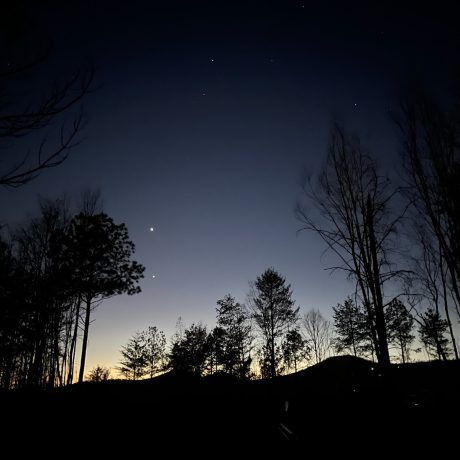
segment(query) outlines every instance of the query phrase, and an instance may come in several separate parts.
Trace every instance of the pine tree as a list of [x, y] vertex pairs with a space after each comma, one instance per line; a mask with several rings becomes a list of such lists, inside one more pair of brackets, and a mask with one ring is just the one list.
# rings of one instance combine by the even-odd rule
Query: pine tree
[[261, 369], [263, 374], [271, 378], [275, 377], [279, 371], [279, 366], [282, 358], [281, 345], [288, 331], [294, 327], [298, 320], [298, 314], [299, 308], [294, 308], [295, 303], [292, 299], [292, 292], [289, 285], [286, 285], [286, 280], [272, 268], [268, 268], [254, 283], [254, 291], [252, 299], [253, 317], [262, 337], [263, 344], [261, 350]]
[[99, 365], [95, 366], [90, 372], [87, 377], [87, 380], [91, 382], [97, 382], [106, 381], [109, 379], [110, 375], [110, 369], [104, 367]]
[[370, 332], [365, 320], [365, 313], [362, 307], [355, 303], [351, 298], [347, 298], [343, 304], [339, 304], [333, 308], [333, 317], [335, 330], [334, 347], [339, 354], [348, 349], [356, 357], [363, 351], [363, 347], [370, 337]]
[[439, 358], [437, 359], [447, 360], [449, 352], [448, 346], [449, 342], [444, 336], [447, 331], [448, 325], [446, 320], [442, 319], [440, 313], [429, 307], [426, 312], [421, 314], [421, 321], [418, 329], [422, 343], [425, 345], [428, 353], [433, 354]]
[[233, 375], [243, 378], [248, 377], [250, 369], [251, 359], [250, 355], [252, 344], [251, 327], [249, 315], [244, 306], [236, 301], [229, 293], [228, 295], [217, 301], [217, 325], [222, 331], [221, 348], [221, 352], [219, 356], [220, 363], [225, 371]]
[[171, 349], [169, 363], [169, 367], [175, 370], [195, 373], [201, 375], [204, 373], [209, 356], [209, 344], [207, 331], [205, 326], [193, 323], [189, 328], [183, 331], [183, 337], [174, 342]]
[[128, 341], [127, 346], [123, 346], [121, 351], [122, 357], [118, 371], [128, 379], [136, 380], [142, 377], [148, 373], [146, 355], [145, 342], [142, 333], [138, 332]]
[[79, 378], [79, 382], [83, 381], [91, 312], [95, 303], [112, 296], [124, 293], [130, 295], [140, 292], [139, 281], [143, 276], [144, 267], [135, 261], [131, 260], [135, 247], [129, 239], [128, 232], [125, 224], [116, 225], [109, 216], [103, 213], [88, 215], [80, 212], [72, 221], [67, 242], [67, 254], [69, 275], [75, 290], [83, 301], [84, 305], [84, 329]]
[[296, 329], [292, 329], [286, 334], [286, 338], [282, 345], [283, 359], [285, 365], [288, 370], [294, 369], [294, 372], [297, 372], [298, 368], [298, 364], [305, 360], [309, 359], [310, 351], [307, 341], [303, 339], [301, 333]]

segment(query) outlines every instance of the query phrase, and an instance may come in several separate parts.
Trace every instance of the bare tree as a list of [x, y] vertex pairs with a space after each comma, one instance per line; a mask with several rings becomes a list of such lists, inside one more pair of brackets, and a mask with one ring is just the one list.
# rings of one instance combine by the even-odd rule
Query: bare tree
[[417, 250], [416, 255], [412, 258], [413, 272], [414, 274], [411, 281], [415, 285], [418, 297], [418, 306], [422, 308], [432, 308], [439, 315], [443, 309], [451, 341], [455, 359], [459, 359], [459, 357], [455, 335], [450, 312], [451, 308], [455, 307], [455, 296], [449, 286], [449, 273], [447, 265], [437, 240], [427, 226], [416, 217], [415, 231], [417, 246]]
[[[55, 84], [52, 88], [45, 92], [39, 101], [24, 101], [6, 104], [5, 100], [12, 99], [16, 95], [3, 94], [0, 103], [0, 148], [3, 168], [0, 172], [0, 185], [12, 188], [17, 188], [29, 182], [45, 170], [60, 165], [67, 157], [71, 150], [78, 142], [78, 135], [82, 128], [83, 114], [79, 104], [85, 96], [89, 93], [93, 78], [93, 69], [86, 71], [75, 72], [72, 77], [60, 84]], [[0, 71], [0, 82], [4, 93], [9, 80], [24, 81], [23, 76], [31, 66], [38, 65], [36, 61], [28, 64], [11, 64], [6, 71]], [[23, 142], [20, 146], [18, 140], [26, 138], [36, 139], [38, 133], [43, 134], [33, 150], [24, 146]], [[63, 114], [72, 115], [72, 122], [66, 123], [62, 118]]]
[[392, 187], [388, 178], [378, 174], [377, 169], [371, 157], [362, 147], [358, 138], [349, 138], [340, 127], [336, 126], [332, 131], [326, 164], [316, 185], [308, 180], [303, 190], [317, 215], [312, 215], [308, 206], [298, 204], [297, 215], [304, 225], [302, 229], [316, 232], [322, 239], [327, 248], [337, 256], [341, 264], [330, 269], [345, 271], [349, 277], [356, 282], [357, 291], [371, 321], [371, 333], [378, 361], [384, 368], [390, 361], [384, 315], [385, 299], [383, 285], [404, 273], [394, 269], [389, 260], [392, 244], [392, 239], [405, 209], [397, 217], [393, 217], [389, 209], [390, 202], [399, 190]]
[[144, 342], [144, 352], [147, 372], [150, 378], [152, 378], [157, 374], [163, 371], [166, 367], [166, 338], [164, 332], [160, 330], [155, 326], [149, 326], [147, 329], [141, 332], [141, 337]]
[[385, 319], [387, 328], [389, 343], [395, 346], [400, 353], [401, 359], [403, 363], [409, 362], [410, 358], [411, 345], [415, 338], [413, 334], [414, 324], [415, 319], [406, 306], [399, 299], [395, 299], [390, 302], [385, 312]]
[[419, 90], [407, 92], [400, 105], [400, 113], [396, 120], [401, 132], [408, 183], [407, 192], [414, 204], [420, 219], [438, 242], [439, 255], [446, 267], [448, 276], [449, 290], [452, 295], [452, 301], [459, 314], [460, 296], [460, 194], [458, 185], [460, 181], [460, 130], [459, 103], [452, 109], [444, 108], [428, 95]]
[[45, 30], [32, 14], [23, 1], [20, 8], [3, 5], [0, 49], [0, 185], [6, 187], [20, 187], [36, 177], [47, 169], [60, 165], [67, 157], [70, 151], [77, 143], [83, 120], [81, 103], [92, 87], [93, 74], [92, 66], [86, 69], [81, 65], [77, 71], [60, 65], [58, 78], [55, 69], [49, 68], [53, 58], [51, 51], [54, 39], [50, 33], [50, 29]]
[[449, 108], [442, 105], [418, 87], [407, 92], [401, 100], [399, 114], [395, 119], [401, 133], [404, 152], [404, 160], [407, 182], [406, 193], [414, 205], [414, 224], [418, 251], [415, 257], [415, 280], [428, 301], [428, 308], [433, 308], [438, 316], [443, 309], [448, 328], [455, 358], [459, 357], [450, 311], [455, 309], [460, 316], [460, 293], [460, 196], [458, 184], [460, 179], [460, 129], [459, 104]]
[[310, 349], [311, 349], [315, 362], [318, 363], [325, 359], [329, 353], [332, 346], [332, 332], [331, 323], [323, 317], [319, 310], [314, 310], [312, 309], [304, 315], [303, 320], [302, 318], [303, 331]]

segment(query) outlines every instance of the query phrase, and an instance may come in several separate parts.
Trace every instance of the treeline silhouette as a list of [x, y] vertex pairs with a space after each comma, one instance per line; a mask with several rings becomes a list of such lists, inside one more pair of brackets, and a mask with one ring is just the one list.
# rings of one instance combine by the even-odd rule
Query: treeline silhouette
[[[383, 367], [389, 366], [391, 341], [397, 340], [403, 359], [407, 359], [406, 342], [410, 341], [411, 317], [417, 323], [422, 341], [429, 353], [445, 360], [451, 350], [456, 360], [458, 355], [452, 314], [460, 315], [460, 239], [460, 194], [458, 185], [460, 178], [459, 140], [460, 132], [460, 105], [457, 91], [445, 102], [439, 101], [415, 84], [404, 90], [398, 110], [392, 114], [401, 140], [402, 153], [396, 167], [398, 175], [397, 180], [384, 174], [367, 148], [362, 145], [358, 136], [351, 136], [338, 124], [332, 129], [326, 161], [321, 173], [315, 178], [306, 178], [304, 189], [305, 200], [297, 205], [297, 215], [304, 225], [303, 229], [317, 234], [338, 262], [330, 270], [344, 272], [355, 284], [353, 296], [338, 310], [344, 310], [339, 325], [345, 335], [340, 347], [350, 348], [355, 354], [364, 349], [369, 349]], [[394, 338], [389, 326], [393, 315], [395, 322], [406, 323], [406, 331], [398, 330]]]
[[84, 197], [80, 212], [72, 214], [65, 200], [40, 200], [40, 214], [15, 230], [6, 238], [4, 233], [0, 241], [0, 383], [2, 388], [23, 387], [51, 387], [73, 383], [76, 352], [80, 350], [80, 367], [78, 380], [83, 381], [91, 312], [106, 298], [123, 293], [132, 294], [140, 291], [138, 284], [144, 269], [141, 265], [132, 260], [134, 245], [129, 239], [125, 224], [117, 224], [105, 213], [98, 211], [98, 197], [94, 194], [88, 194]]
[[[180, 317], [168, 348], [165, 334], [155, 326], [134, 334], [121, 351], [122, 358], [116, 370], [127, 379], [136, 380], [147, 376], [151, 378], [169, 370], [192, 373], [203, 376], [224, 373], [243, 379], [258, 378], [271, 378], [297, 371], [309, 365], [320, 362], [336, 353], [376, 360], [368, 317], [362, 305], [356, 305], [351, 298], [333, 308], [333, 322], [326, 320], [318, 310], [310, 310], [300, 317], [299, 308], [294, 309], [289, 285], [285, 285], [285, 279], [272, 269], [267, 269], [254, 284], [263, 290], [257, 295], [255, 290], [248, 306], [235, 301], [230, 294], [217, 301], [216, 316], [216, 326], [211, 329], [201, 323], [194, 323], [185, 328]], [[403, 363], [410, 362], [416, 352], [420, 352], [420, 348], [413, 348], [414, 342], [424, 346], [430, 357], [447, 360], [451, 353], [451, 345], [446, 337], [447, 323], [432, 308], [421, 314], [418, 323], [405, 305], [395, 298], [385, 309], [385, 325], [393, 360]], [[103, 372], [107, 375], [108, 370], [98, 365], [87, 378], [91, 381], [101, 381]], [[419, 340], [415, 342], [417, 331]]]
[[[118, 371], [128, 379], [151, 377], [170, 369], [205, 375], [222, 371], [241, 378], [271, 378], [300, 369], [308, 363], [317, 363], [334, 353], [345, 353], [376, 360], [384, 370], [393, 359], [406, 363], [423, 347], [431, 359], [459, 358], [455, 334], [455, 315], [460, 317], [460, 169], [459, 150], [460, 120], [458, 91], [446, 102], [442, 102], [413, 85], [404, 92], [394, 116], [402, 147], [397, 179], [385, 175], [359, 137], [350, 135], [338, 124], [332, 128], [326, 161], [320, 174], [305, 181], [304, 199], [295, 210], [305, 230], [315, 232], [338, 261], [330, 270], [344, 272], [354, 283], [352, 295], [333, 308], [333, 325], [315, 309], [300, 315], [285, 278], [270, 267], [252, 283], [248, 303], [242, 304], [229, 295], [218, 301], [216, 327], [210, 330], [201, 323], [179, 328], [167, 348], [164, 333], [153, 326], [134, 336], [122, 350], [122, 358]], [[4, 226], [0, 239], [0, 386], [4, 388], [64, 386], [75, 381], [76, 354], [80, 353], [78, 381], [83, 382], [92, 310], [104, 299], [117, 294], [139, 292], [138, 283], [144, 268], [132, 259], [134, 248], [124, 224], [117, 224], [101, 210], [97, 195], [87, 194], [77, 212], [71, 211], [65, 200], [41, 200], [39, 215], [20, 227], [9, 231]], [[52, 95], [43, 108], [19, 114], [23, 124], [11, 124], [16, 115], [0, 114], [0, 139], [41, 130], [88, 93], [92, 75], [85, 74]], [[19, 161], [19, 169], [6, 170], [0, 174], [0, 185], [11, 187], [21, 186], [49, 167], [61, 164], [79, 127], [78, 121], [69, 141], [63, 140], [61, 147], [46, 156], [40, 147], [36, 166]], [[105, 380], [109, 371], [100, 366], [91, 372], [91, 380]], [[72, 90], [74, 84], [80, 84], [78, 92]], [[12, 74], [23, 72], [19, 66]]]
[[[355, 284], [352, 295], [333, 308], [334, 332], [323, 317], [314, 310], [306, 314], [302, 322], [291, 298], [292, 293], [284, 278], [272, 269], [267, 270], [254, 283], [248, 304], [240, 311], [248, 332], [245, 336], [254, 339], [247, 344], [247, 361], [243, 368], [253, 370], [240, 375], [270, 377], [294, 370], [311, 358], [318, 363], [332, 351], [375, 359], [385, 371], [393, 358], [405, 364], [423, 347], [430, 358], [442, 360], [459, 358], [452, 315], [460, 316], [460, 218], [460, 163], [459, 154], [460, 118], [458, 92], [443, 104], [414, 84], [401, 95], [399, 108], [393, 115], [403, 146], [397, 179], [382, 173], [369, 150], [362, 145], [358, 136], [349, 135], [342, 126], [336, 125], [332, 129], [326, 161], [320, 175], [305, 181], [304, 193], [307, 200], [298, 204], [296, 211], [304, 229], [316, 233], [339, 262], [331, 270], [344, 272]], [[184, 335], [173, 339], [166, 368], [188, 369], [200, 374], [213, 373], [220, 369], [233, 374], [232, 359], [227, 360], [225, 340], [229, 340], [228, 332], [219, 327], [219, 309], [216, 328], [208, 334], [205, 326], [194, 324], [184, 331]], [[233, 298], [229, 296], [229, 309], [241, 307], [232, 307]]]

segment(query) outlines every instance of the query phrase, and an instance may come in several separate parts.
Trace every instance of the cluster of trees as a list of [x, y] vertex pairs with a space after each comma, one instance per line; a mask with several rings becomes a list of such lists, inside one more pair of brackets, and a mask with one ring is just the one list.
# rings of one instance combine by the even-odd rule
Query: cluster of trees
[[[448, 322], [441, 317], [440, 313], [432, 308], [420, 313], [412, 314], [409, 308], [398, 299], [393, 299], [384, 309], [386, 331], [390, 350], [393, 349], [403, 363], [410, 361], [412, 352], [419, 352], [421, 347], [413, 348], [416, 337], [414, 333], [417, 329], [420, 344], [423, 345], [428, 355], [441, 360], [446, 360], [451, 355], [452, 343], [446, 336], [448, 332]], [[344, 303], [333, 307], [333, 317], [335, 329], [335, 334], [332, 342], [336, 352], [341, 353], [346, 352], [358, 356], [375, 358], [375, 351], [369, 318], [363, 306], [355, 303], [350, 297]]]
[[166, 335], [155, 326], [150, 326], [144, 331], [135, 334], [121, 350], [122, 359], [118, 368], [119, 372], [127, 378], [135, 380], [143, 377], [147, 375], [151, 378], [166, 369]]
[[[330, 269], [344, 271], [355, 284], [355, 297], [360, 307], [348, 301], [335, 312], [344, 318], [337, 318], [336, 326], [344, 323], [350, 315], [357, 324], [361, 324], [358, 335], [345, 335], [348, 339], [337, 342], [339, 349], [350, 348], [355, 352], [370, 350], [384, 368], [390, 363], [390, 346], [398, 344], [403, 360], [407, 359], [407, 347], [411, 341], [410, 317], [418, 324], [420, 335], [428, 350], [443, 359], [448, 359], [448, 341], [457, 360], [458, 356], [451, 313], [455, 311], [460, 315], [460, 245], [460, 195], [458, 186], [460, 177], [459, 145], [460, 123], [458, 102], [451, 107], [444, 107], [424, 93], [410, 93], [402, 99], [400, 111], [396, 118], [403, 143], [404, 183], [396, 183], [380, 172], [373, 158], [360, 142], [359, 138], [350, 136], [339, 126], [333, 127], [326, 164], [317, 180], [307, 180], [304, 190], [308, 201], [297, 206], [297, 214], [306, 229], [318, 234], [331, 252], [338, 258], [339, 264]], [[405, 318], [407, 331], [396, 331], [392, 328], [399, 320], [399, 314]], [[397, 301], [404, 297], [411, 314]], [[444, 332], [449, 332], [450, 341], [444, 337]]]
[[217, 324], [209, 333], [205, 325], [192, 323], [187, 329], [183, 325], [180, 318], [177, 324], [176, 332], [172, 338], [168, 353], [166, 349], [166, 339], [164, 333], [153, 326], [142, 332], [137, 332], [121, 350], [122, 359], [118, 368], [119, 372], [126, 377], [134, 380], [147, 375], [151, 377], [161, 372], [171, 369], [178, 371], [189, 372], [200, 374], [222, 371], [243, 378], [250, 376], [252, 341], [250, 317], [244, 305], [239, 303], [229, 294], [217, 302]]
[[[216, 327], [209, 332], [201, 323], [177, 331], [167, 354], [165, 335], [153, 327], [134, 336], [123, 350], [120, 371], [129, 378], [151, 377], [167, 368], [190, 370], [200, 373], [222, 371], [242, 377], [249, 377], [256, 362], [263, 377], [272, 377], [297, 368], [308, 360], [321, 361], [332, 350], [375, 358], [385, 369], [393, 352], [404, 362], [409, 359], [415, 339], [415, 327], [428, 353], [438, 359], [459, 358], [452, 314], [460, 315], [460, 119], [458, 94], [449, 100], [454, 103], [443, 104], [415, 89], [403, 96], [396, 120], [403, 147], [403, 183], [381, 173], [371, 154], [363, 147], [358, 137], [349, 136], [340, 126], [333, 127], [326, 163], [317, 181], [307, 180], [304, 190], [309, 202], [297, 206], [297, 214], [305, 229], [317, 233], [340, 262], [330, 269], [343, 271], [355, 284], [353, 296], [334, 308], [333, 318], [335, 329], [314, 309], [301, 318], [285, 279], [271, 268], [255, 280], [249, 304], [243, 306], [230, 296], [218, 301]], [[83, 381], [91, 312], [103, 299], [117, 294], [138, 292], [143, 267], [131, 259], [134, 249], [124, 224], [118, 225], [96, 207], [96, 200], [88, 199], [78, 213], [72, 215], [64, 200], [40, 202], [40, 215], [8, 235], [4, 229], [0, 237], [0, 380], [1, 388], [60, 385], [73, 383], [76, 352], [81, 351], [78, 381]], [[46, 55], [30, 59], [6, 56], [0, 68], [3, 98], [0, 107], [0, 143], [3, 148], [0, 186], [11, 188], [22, 186], [43, 172], [64, 162], [83, 125], [79, 103], [89, 93], [93, 77], [92, 70], [73, 73], [71, 78], [43, 92], [40, 99], [23, 101], [21, 85], [31, 68], [36, 69]], [[91, 372], [90, 380], [109, 378], [105, 369], [98, 367]], [[36, 138], [43, 135], [32, 152], [18, 139]], [[72, 123], [65, 125], [61, 116], [71, 114]]]
[[[410, 359], [417, 329], [420, 342], [431, 356], [444, 360], [450, 357], [459, 358], [456, 341], [452, 313], [460, 315], [460, 179], [460, 121], [458, 96], [451, 105], [442, 104], [422, 91], [411, 91], [403, 97], [395, 119], [402, 141], [402, 179], [395, 180], [382, 173], [368, 149], [364, 147], [357, 136], [350, 136], [338, 124], [332, 128], [326, 164], [316, 180], [307, 179], [304, 189], [307, 202], [298, 204], [297, 215], [304, 225], [303, 229], [317, 233], [339, 262], [331, 270], [344, 272], [355, 283], [353, 296], [335, 307], [333, 316], [335, 331], [333, 339], [330, 325], [311, 311], [303, 320], [303, 335], [299, 331], [299, 316], [292, 300], [290, 288], [276, 272], [268, 270], [255, 282], [248, 317], [259, 341], [255, 351], [262, 376], [271, 377], [296, 366], [308, 356], [313, 356], [316, 362], [324, 358], [332, 344], [335, 351], [375, 358], [384, 370], [390, 364], [391, 356], [398, 354], [403, 363]], [[200, 334], [203, 344], [207, 336], [204, 326], [194, 326], [185, 338], [173, 348], [174, 366], [178, 366], [186, 352], [181, 352], [183, 346]], [[215, 340], [213, 364], [222, 366], [219, 344], [219, 329], [209, 334]], [[204, 357], [193, 368], [201, 372], [206, 368]]]
[[134, 245], [129, 239], [125, 224], [117, 224], [106, 214], [97, 210], [97, 197], [90, 193], [83, 201], [80, 212], [72, 215], [64, 200], [49, 201], [41, 200], [39, 215], [9, 234], [4, 231], [0, 239], [0, 383], [2, 388], [33, 386], [49, 387], [73, 383], [77, 348], [81, 353], [78, 381], [83, 381], [91, 314], [94, 308], [107, 298], [122, 293], [133, 294], [141, 291], [137, 283], [143, 275], [144, 267], [132, 260]]
[[[301, 317], [292, 298], [292, 290], [283, 277], [271, 267], [253, 282], [248, 304], [240, 304], [230, 294], [217, 301], [216, 316], [216, 326], [210, 330], [202, 323], [193, 323], [187, 329], [179, 319], [168, 350], [164, 333], [153, 327], [135, 334], [121, 350], [122, 358], [118, 371], [127, 378], [135, 380], [146, 376], [153, 377], [159, 373], [171, 370], [195, 373], [201, 375], [223, 372], [242, 378], [270, 378], [297, 370], [311, 363], [318, 363], [333, 353], [347, 353], [375, 360], [377, 356], [372, 333], [372, 323], [365, 308], [350, 298], [333, 308], [332, 322], [326, 320], [318, 310], [310, 310]], [[416, 328], [421, 343], [429, 354], [439, 359], [447, 359], [450, 353], [450, 344], [446, 336], [448, 325], [435, 310], [429, 309], [415, 317], [400, 299], [393, 299], [384, 309], [385, 329], [391, 355], [404, 363], [410, 361], [412, 352], [421, 350], [413, 347], [416, 338], [415, 333]]]
[[[237, 302], [230, 294], [217, 301], [216, 314], [216, 326], [210, 330], [202, 323], [194, 323], [185, 328], [180, 318], [167, 352], [165, 335], [154, 326], [143, 332], [137, 332], [121, 350], [122, 357], [121, 366], [117, 368], [126, 378], [137, 379], [147, 375], [151, 377], [160, 372], [171, 370], [196, 373], [200, 375], [222, 372], [241, 378], [251, 378], [257, 375], [266, 378], [271, 378], [284, 373], [297, 370], [311, 359], [318, 362], [325, 358], [331, 350], [332, 337], [330, 323], [317, 311], [313, 310], [300, 317], [299, 308], [295, 306], [290, 285], [286, 284], [285, 278], [272, 268], [269, 268], [253, 282], [248, 305]], [[155, 339], [150, 342], [156, 344], [153, 348], [148, 345], [148, 337], [161, 337], [160, 341]]]

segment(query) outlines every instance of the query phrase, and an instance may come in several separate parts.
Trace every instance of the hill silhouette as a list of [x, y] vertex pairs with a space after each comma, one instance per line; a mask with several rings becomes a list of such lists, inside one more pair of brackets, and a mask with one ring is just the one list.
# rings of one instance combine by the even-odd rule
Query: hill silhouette
[[86, 383], [48, 391], [21, 390], [5, 392], [0, 396], [3, 416], [10, 421], [9, 430], [19, 426], [21, 431], [45, 434], [51, 430], [56, 438], [67, 433], [70, 427], [80, 430], [82, 421], [87, 433], [98, 433], [103, 429], [116, 439], [121, 436], [128, 439], [148, 435], [152, 442], [172, 438], [185, 441], [208, 440], [225, 444], [230, 441], [268, 443], [286, 440], [309, 441], [320, 439], [372, 435], [378, 425], [390, 424], [392, 433], [416, 432], [422, 420], [447, 420], [451, 413], [457, 414], [460, 407], [460, 363], [452, 361], [393, 365], [387, 375], [383, 376], [376, 364], [359, 358], [344, 356], [330, 358], [319, 364], [291, 375], [278, 377], [272, 380], [246, 381], [221, 373], [206, 377], [183, 373], [171, 372], [149, 380], [133, 381], [115, 380], [97, 383]]

